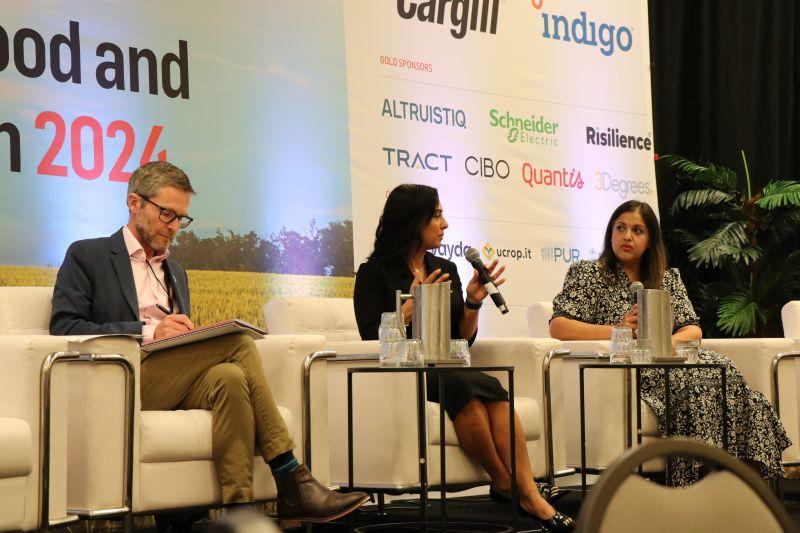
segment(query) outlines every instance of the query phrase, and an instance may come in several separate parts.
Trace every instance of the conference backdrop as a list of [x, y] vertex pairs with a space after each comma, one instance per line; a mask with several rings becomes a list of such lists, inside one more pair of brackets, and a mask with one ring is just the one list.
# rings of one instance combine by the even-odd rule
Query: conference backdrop
[[178, 236], [170, 251], [189, 271], [194, 317], [201, 324], [235, 315], [262, 325], [261, 305], [276, 295], [351, 296], [354, 270], [369, 255], [379, 214], [389, 189], [406, 181], [437, 186], [450, 227], [438, 254], [456, 262], [465, 281], [472, 273], [462, 254], [467, 246], [478, 248], [487, 262], [497, 258], [508, 267], [504, 293], [512, 312], [505, 316], [485, 307], [481, 327], [486, 335], [525, 334], [525, 307], [555, 295], [571, 262], [598, 256], [606, 219], [616, 205], [634, 197], [656, 205], [646, 1], [590, 2], [542, 0], [354, 0], [110, 2], [25, 2], [14, 0], [3, 2], [0, 29], [0, 285], [50, 285], [71, 241], [111, 234], [126, 222], [125, 193], [130, 172], [143, 162], [164, 158], [187, 171], [198, 193], [191, 204], [192, 225]]

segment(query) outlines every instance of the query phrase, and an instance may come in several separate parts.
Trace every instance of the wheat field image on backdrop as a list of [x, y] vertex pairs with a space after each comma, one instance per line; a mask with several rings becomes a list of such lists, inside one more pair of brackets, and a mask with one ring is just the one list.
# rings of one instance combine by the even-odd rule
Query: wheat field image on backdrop
[[[281, 296], [304, 296], [352, 298], [354, 279], [350, 277], [336, 277], [267, 273], [188, 270], [192, 309], [191, 315], [196, 325], [201, 326], [227, 319], [238, 318], [263, 328], [264, 322], [262, 307], [269, 299]], [[7, 266], [0, 265], [0, 286], [53, 286], [58, 269], [49, 267]]]

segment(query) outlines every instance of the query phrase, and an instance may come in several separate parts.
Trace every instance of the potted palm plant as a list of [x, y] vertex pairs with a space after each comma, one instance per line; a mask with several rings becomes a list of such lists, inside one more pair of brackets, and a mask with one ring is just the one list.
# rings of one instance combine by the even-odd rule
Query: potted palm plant
[[675, 155], [662, 156], [658, 159], [677, 169], [677, 194], [669, 209], [670, 229], [664, 233], [673, 263], [679, 267], [707, 335], [716, 336], [781, 336], [780, 310], [787, 301], [800, 298], [800, 182], [786, 179], [769, 181], [761, 190], [753, 192], [746, 158], [742, 151], [744, 175], [743, 184], [735, 171], [712, 163], [703, 165]]

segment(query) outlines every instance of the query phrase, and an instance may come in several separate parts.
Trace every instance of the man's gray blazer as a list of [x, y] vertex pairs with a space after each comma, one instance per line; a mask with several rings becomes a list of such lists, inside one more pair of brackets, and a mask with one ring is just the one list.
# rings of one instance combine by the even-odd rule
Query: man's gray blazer
[[[128, 252], [121, 229], [109, 237], [77, 241], [68, 248], [64, 261], [58, 273], [54, 289], [49, 330], [54, 335], [113, 334], [141, 334], [143, 322], [139, 318], [138, 299]], [[190, 305], [187, 274], [184, 269], [174, 261], [167, 258], [163, 263], [167, 280], [172, 294], [175, 311], [188, 315]]]

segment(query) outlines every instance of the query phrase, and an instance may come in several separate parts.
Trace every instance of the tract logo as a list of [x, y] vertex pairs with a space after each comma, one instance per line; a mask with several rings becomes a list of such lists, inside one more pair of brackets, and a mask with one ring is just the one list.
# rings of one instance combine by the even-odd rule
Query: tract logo
[[629, 52], [633, 45], [633, 32], [630, 27], [591, 20], [585, 11], [580, 11], [577, 17], [573, 17], [545, 12], [543, 8], [544, 0], [532, 0], [532, 5], [535, 10], [540, 11], [543, 25], [542, 38], [580, 45], [595, 47], [599, 49], [601, 54], [607, 57], [612, 56], [616, 50], [623, 52]]

